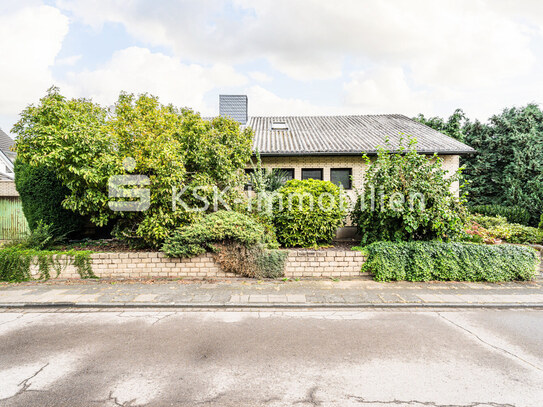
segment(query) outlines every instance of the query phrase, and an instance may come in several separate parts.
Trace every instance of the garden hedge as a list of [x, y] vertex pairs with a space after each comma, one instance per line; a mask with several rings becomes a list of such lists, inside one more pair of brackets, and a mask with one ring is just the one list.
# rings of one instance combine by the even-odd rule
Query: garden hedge
[[506, 218], [509, 223], [515, 223], [527, 226], [530, 226], [530, 220], [531, 216], [529, 212], [525, 209], [521, 207], [517, 206], [489, 205], [475, 205], [469, 207], [469, 211], [474, 214], [479, 214], [481, 215], [494, 217], [499, 216]]
[[419, 281], [441, 280], [450, 281], [487, 281], [491, 282], [521, 280], [531, 280], [536, 274], [536, 270], [539, 260], [535, 250], [529, 247], [509, 245], [486, 245], [467, 243], [431, 241], [427, 242], [377, 242], [360, 249], [368, 257], [361, 270], [374, 274], [374, 279], [378, 281], [392, 281], [396, 280]]
[[277, 240], [284, 247], [314, 247], [331, 243], [336, 234], [337, 229], [343, 225], [346, 214], [346, 206], [340, 188], [331, 182], [309, 179], [307, 180], [291, 180], [278, 190], [278, 197], [274, 200], [273, 215], [273, 223], [276, 229]]
[[54, 172], [43, 166], [36, 167], [16, 160], [14, 167], [16, 188], [20, 196], [23, 212], [28, 223], [30, 230], [35, 230], [41, 223], [50, 226], [50, 230], [55, 237], [71, 234], [74, 235], [81, 231], [84, 225], [84, 218], [80, 215], [73, 212], [62, 207], [62, 203], [70, 191], [59, 181]]

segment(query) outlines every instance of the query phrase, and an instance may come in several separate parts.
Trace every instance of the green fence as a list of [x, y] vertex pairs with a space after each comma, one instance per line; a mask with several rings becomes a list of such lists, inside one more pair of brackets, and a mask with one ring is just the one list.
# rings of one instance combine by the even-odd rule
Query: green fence
[[28, 226], [22, 210], [22, 205], [19, 197], [0, 197], [0, 240], [12, 239], [18, 237], [19, 237], [28, 231]]

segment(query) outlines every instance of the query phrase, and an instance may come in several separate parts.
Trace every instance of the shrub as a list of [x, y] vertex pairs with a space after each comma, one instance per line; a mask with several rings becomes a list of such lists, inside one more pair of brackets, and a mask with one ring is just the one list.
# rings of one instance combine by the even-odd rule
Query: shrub
[[543, 214], [541, 214], [540, 219], [539, 225], [539, 229], [543, 229]]
[[399, 241], [445, 239], [453, 239], [462, 236], [465, 223], [465, 211], [462, 205], [463, 198], [459, 199], [451, 189], [454, 183], [458, 181], [460, 172], [449, 174], [442, 166], [442, 160], [436, 156], [431, 160], [416, 151], [416, 141], [410, 138], [408, 148], [401, 147], [399, 153], [393, 153], [380, 147], [377, 157], [374, 161], [365, 156], [368, 166], [365, 176], [363, 193], [359, 195], [352, 217], [353, 221], [362, 237], [362, 245], [382, 240]]
[[214, 254], [215, 259], [221, 266], [224, 271], [252, 278], [278, 278], [284, 276], [284, 265], [288, 252], [281, 250], [274, 250], [264, 249], [262, 245], [248, 246], [233, 242], [218, 244], [214, 246], [216, 250]]
[[513, 244], [539, 244], [543, 242], [543, 233], [540, 229], [512, 223], [507, 223], [503, 225], [499, 225], [495, 227], [489, 228], [489, 234]]
[[475, 215], [470, 216], [470, 220], [478, 224], [487, 229], [499, 226], [507, 225], [507, 219], [501, 216], [493, 216]]
[[241, 213], [221, 210], [214, 213], [204, 215], [202, 218], [189, 225], [180, 228], [170, 235], [164, 244], [161, 250], [171, 257], [192, 257], [206, 252], [215, 250], [214, 243], [229, 242], [235, 242], [248, 247], [264, 243], [266, 239], [265, 234], [265, 228], [260, 223], [250, 216]]
[[[65, 99], [56, 88], [51, 88], [37, 105], [31, 105], [24, 109], [12, 131], [17, 134], [16, 149], [18, 160], [51, 169], [70, 191], [63, 203], [64, 207], [89, 218], [97, 227], [118, 223], [119, 237], [142, 240], [148, 246], [159, 247], [173, 230], [194, 220], [196, 214], [190, 209], [204, 205], [193, 193], [198, 188], [197, 193], [209, 199], [215, 187], [222, 192], [222, 202], [233, 208], [237, 200], [242, 198], [243, 169], [251, 156], [252, 130], [240, 128], [239, 123], [229, 118], [217, 117], [212, 120], [205, 120], [191, 110], [161, 104], [157, 98], [146, 94], [140, 95], [121, 93], [113, 109], [109, 110], [86, 99]], [[145, 211], [118, 212], [111, 209], [120, 201], [111, 201], [109, 193], [116, 192], [125, 197], [133, 192], [127, 185], [115, 187], [112, 176], [129, 174], [145, 176], [141, 180], [150, 183], [149, 193], [150, 207]], [[172, 210], [172, 191], [174, 195], [176, 207]]]
[[273, 222], [276, 229], [277, 239], [282, 246], [289, 247], [297, 246], [308, 247], [315, 247], [322, 244], [329, 244], [335, 236], [337, 228], [343, 225], [346, 214], [345, 195], [341, 192], [339, 187], [328, 181], [310, 180], [291, 180], [278, 190], [276, 198], [273, 203]]
[[43, 250], [51, 248], [51, 247], [64, 241], [66, 235], [57, 236], [50, 225], [45, 224], [40, 220], [35, 228], [21, 238], [15, 239], [7, 243], [4, 247], [17, 247], [23, 249], [28, 249]]
[[375, 280], [382, 281], [404, 280], [413, 281], [445, 280], [464, 281], [488, 281], [493, 282], [531, 279], [537, 274], [536, 269], [539, 259], [534, 249], [528, 247], [508, 245], [483, 245], [467, 243], [431, 241], [433, 242], [376, 242], [361, 249], [367, 255], [367, 260], [362, 267], [362, 271], [373, 273]]
[[524, 208], [517, 206], [489, 205], [476, 205], [468, 208], [471, 213], [494, 217], [499, 216], [504, 217], [510, 223], [516, 223], [528, 226], [531, 218], [530, 213]]
[[14, 167], [16, 187], [21, 199], [23, 212], [28, 223], [30, 230], [34, 231], [42, 225], [48, 225], [50, 234], [54, 237], [61, 237], [71, 234], [73, 235], [82, 230], [84, 223], [84, 218], [80, 215], [62, 207], [62, 203], [70, 192], [61, 182], [56, 176], [55, 173], [44, 166], [34, 166], [24, 163], [20, 160], [16, 160]]

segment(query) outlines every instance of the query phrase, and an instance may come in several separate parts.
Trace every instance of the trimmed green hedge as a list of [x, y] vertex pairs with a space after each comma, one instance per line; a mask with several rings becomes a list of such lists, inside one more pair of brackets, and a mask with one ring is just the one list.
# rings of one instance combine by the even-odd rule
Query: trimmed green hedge
[[374, 274], [374, 279], [378, 281], [392, 281], [396, 280], [419, 281], [442, 280], [465, 281], [487, 281], [491, 282], [521, 280], [531, 280], [536, 274], [536, 270], [539, 260], [535, 250], [529, 247], [508, 245], [485, 245], [466, 243], [451, 243], [435, 241], [428, 242], [376, 242], [363, 248], [357, 248], [365, 253], [367, 260], [362, 267], [362, 271]]
[[529, 212], [525, 209], [521, 207], [515, 206], [489, 205], [476, 205], [468, 208], [471, 213], [494, 217], [499, 216], [506, 218], [509, 223], [515, 223], [527, 226], [531, 226], [530, 223], [531, 216]]
[[273, 222], [276, 229], [277, 240], [284, 247], [314, 247], [331, 243], [336, 234], [337, 228], [343, 225], [347, 212], [346, 202], [342, 201], [341, 189], [330, 181], [307, 179], [309, 180], [290, 180], [277, 191], [277, 197], [274, 201], [273, 214]]
[[70, 191], [59, 181], [54, 172], [43, 166], [35, 167], [16, 159], [14, 167], [16, 188], [19, 193], [22, 204], [23, 212], [28, 223], [30, 230], [35, 230], [41, 223], [50, 226], [50, 231], [57, 237], [68, 235], [76, 235], [83, 229], [84, 223], [84, 218], [80, 215], [73, 212], [62, 207], [62, 203]]

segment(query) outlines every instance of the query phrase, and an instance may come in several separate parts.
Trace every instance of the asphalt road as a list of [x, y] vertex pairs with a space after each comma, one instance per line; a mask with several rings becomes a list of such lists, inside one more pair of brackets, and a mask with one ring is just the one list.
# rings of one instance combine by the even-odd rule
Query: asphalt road
[[435, 407], [452, 406], [487, 407], [526, 406], [541, 407], [543, 403], [543, 311], [474, 310], [469, 312], [459, 311], [344, 311], [184, 312], [27, 312], [0, 312], [0, 406], [292, 406], [384, 406]]

